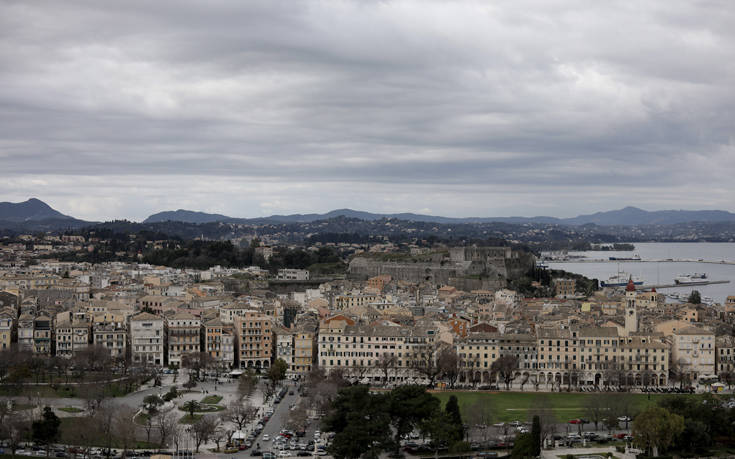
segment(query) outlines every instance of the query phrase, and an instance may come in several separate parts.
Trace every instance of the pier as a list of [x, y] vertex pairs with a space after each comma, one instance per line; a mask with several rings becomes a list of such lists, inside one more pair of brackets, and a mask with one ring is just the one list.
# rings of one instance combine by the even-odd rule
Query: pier
[[656, 289], [662, 289], [680, 287], [701, 286], [706, 285], [723, 284], [730, 283], [730, 280], [720, 280], [706, 281], [702, 280], [704, 281], [700, 281], [682, 284], [668, 284], [646, 285], [636, 285], [636, 290], [642, 290], [655, 288]]
[[735, 265], [735, 261], [727, 260], [715, 260], [693, 259], [647, 259], [633, 260], [635, 259], [623, 260], [595, 259], [569, 258], [571, 259], [551, 260], [543, 260], [547, 263], [626, 263], [697, 263], [710, 264], [731, 265]]

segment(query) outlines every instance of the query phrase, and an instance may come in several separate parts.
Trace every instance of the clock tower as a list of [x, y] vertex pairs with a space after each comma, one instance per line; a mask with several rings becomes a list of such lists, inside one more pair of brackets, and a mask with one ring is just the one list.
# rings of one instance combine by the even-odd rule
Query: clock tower
[[625, 334], [629, 336], [638, 331], [638, 325], [637, 312], [635, 303], [636, 295], [636, 289], [631, 276], [625, 290], [625, 300], [624, 298], [625, 306]]

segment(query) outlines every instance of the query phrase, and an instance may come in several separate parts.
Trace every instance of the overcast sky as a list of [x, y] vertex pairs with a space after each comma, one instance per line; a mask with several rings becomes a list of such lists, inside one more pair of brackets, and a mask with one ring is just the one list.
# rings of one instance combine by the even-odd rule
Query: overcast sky
[[735, 1], [718, 1], [450, 1], [149, 1], [5, 1], [0, 2], [0, 201], [20, 201], [36, 196], [63, 212], [84, 219], [143, 218], [156, 211], [184, 208], [244, 217], [286, 213], [321, 212], [344, 207], [379, 212], [417, 212], [448, 216], [573, 215], [634, 205], [650, 210], [675, 208], [735, 210]]

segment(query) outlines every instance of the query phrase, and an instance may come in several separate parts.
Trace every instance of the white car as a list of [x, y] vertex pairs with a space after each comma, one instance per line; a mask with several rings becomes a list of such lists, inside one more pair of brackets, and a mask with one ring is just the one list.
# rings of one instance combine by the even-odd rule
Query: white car
[[290, 453], [286, 450], [281, 450], [278, 455], [280, 457], [290, 457]]
[[268, 441], [270, 440], [270, 436], [268, 434], [264, 434], [262, 438], [263, 441]]

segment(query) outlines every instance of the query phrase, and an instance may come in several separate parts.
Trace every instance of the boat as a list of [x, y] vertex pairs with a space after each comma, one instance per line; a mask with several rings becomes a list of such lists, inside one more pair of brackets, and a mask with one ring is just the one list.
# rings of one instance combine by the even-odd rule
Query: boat
[[641, 258], [639, 254], [633, 254], [633, 256], [629, 257], [617, 257], [613, 256], [609, 257], [610, 262], [611, 261], [641, 261]]
[[643, 285], [643, 280], [635, 276], [631, 276], [629, 273], [619, 272], [614, 275], [609, 277], [607, 281], [600, 281], [601, 287], [622, 287], [626, 286], [631, 278], [634, 285]]
[[707, 281], [707, 277], [706, 273], [696, 273], [689, 275], [680, 275], [675, 278], [674, 281], [676, 285], [700, 285], [708, 283]]

